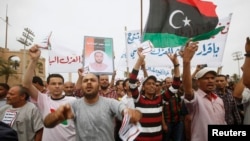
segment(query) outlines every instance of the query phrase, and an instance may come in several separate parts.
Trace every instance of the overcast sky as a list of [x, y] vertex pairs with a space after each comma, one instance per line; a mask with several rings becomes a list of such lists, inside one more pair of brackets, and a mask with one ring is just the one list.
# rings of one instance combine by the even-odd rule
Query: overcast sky
[[[127, 30], [140, 30], [140, 0], [61, 0], [0, 0], [0, 46], [5, 47], [5, 24], [6, 8], [8, 4], [9, 27], [8, 28], [8, 48], [11, 50], [19, 50], [24, 46], [15, 40], [21, 36], [24, 28], [28, 27], [36, 34], [35, 42], [41, 42], [42, 38], [49, 34], [49, 32], [53, 31], [53, 38], [67, 46], [71, 49], [77, 52], [81, 51], [83, 46], [83, 40], [84, 36], [110, 37], [113, 38], [115, 55], [118, 59], [125, 47], [125, 35], [124, 33], [126, 25]], [[233, 13], [229, 34], [227, 39], [223, 62], [223, 66], [222, 73], [229, 74], [238, 73], [238, 66], [237, 61], [233, 61], [232, 53], [236, 51], [240, 51], [244, 52], [245, 37], [250, 36], [250, 16], [246, 13], [249, 13], [250, 1], [248, 0], [213, 0], [217, 6], [217, 13], [220, 17], [224, 17], [231, 13]], [[143, 22], [145, 25], [147, 18], [149, 0], [143, 0]], [[43, 57], [47, 57], [47, 52], [43, 50]], [[239, 62], [242, 64], [243, 60]]]

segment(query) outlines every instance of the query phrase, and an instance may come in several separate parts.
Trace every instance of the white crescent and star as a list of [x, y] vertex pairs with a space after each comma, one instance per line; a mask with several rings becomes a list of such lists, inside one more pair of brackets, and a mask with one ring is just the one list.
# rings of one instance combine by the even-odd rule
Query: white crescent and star
[[[175, 29], [178, 29], [182, 27], [183, 26], [177, 26], [173, 24], [173, 19], [176, 14], [181, 13], [183, 16], [184, 14], [184, 12], [180, 10], [176, 10], [172, 12], [169, 18], [169, 25]], [[191, 19], [190, 21], [187, 16], [186, 16], [184, 20], [181, 20], [184, 22], [184, 26], [188, 26], [189, 25], [190, 26]]]

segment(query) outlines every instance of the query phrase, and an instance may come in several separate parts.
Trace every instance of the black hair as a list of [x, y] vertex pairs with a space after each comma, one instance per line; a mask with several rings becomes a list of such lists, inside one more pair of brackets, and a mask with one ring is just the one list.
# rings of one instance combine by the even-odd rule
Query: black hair
[[44, 86], [43, 81], [39, 76], [34, 76], [32, 80], [32, 83], [37, 83], [41, 86]]
[[115, 86], [118, 86], [120, 83], [121, 82], [125, 81], [123, 80], [117, 80], [115, 84]]
[[127, 86], [126, 85], [127, 81], [129, 81], [129, 78], [126, 78], [123, 82], [122, 86], [123, 84], [123, 88]]
[[50, 74], [47, 78], [47, 84], [49, 84], [51, 78], [55, 77], [60, 78], [61, 78], [64, 84], [64, 79], [62, 75], [58, 74]]
[[162, 86], [162, 81], [158, 80], [155, 82], [160, 84], [160, 86]]
[[0, 86], [7, 90], [7, 92], [10, 88], [8, 84], [4, 83], [0, 83]]
[[142, 84], [143, 86], [149, 79], [150, 81], [150, 79], [155, 81], [156, 83], [157, 79], [154, 75], [151, 75], [146, 78], [145, 79]]
[[215, 76], [218, 77], [224, 77], [227, 82], [227, 76], [222, 74], [218, 74], [218, 75]]

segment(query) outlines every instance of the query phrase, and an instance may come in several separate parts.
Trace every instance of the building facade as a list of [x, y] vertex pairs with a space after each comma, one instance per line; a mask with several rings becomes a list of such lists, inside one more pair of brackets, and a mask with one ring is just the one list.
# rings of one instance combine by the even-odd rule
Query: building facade
[[[15, 73], [11, 74], [8, 79], [8, 81], [7, 83], [11, 86], [15, 85], [16, 84], [21, 84], [24, 76], [24, 74], [27, 68], [27, 66], [29, 62], [29, 58], [28, 51], [23, 49], [22, 49], [18, 51], [11, 51], [7, 48], [4, 48], [0, 47], [0, 57], [1, 59], [9, 62], [9, 68], [13, 70], [14, 70]], [[40, 58], [36, 68], [34, 71], [35, 71], [35, 75], [41, 77], [45, 82], [45, 76], [46, 78], [45, 71], [45, 58]], [[6, 75], [2, 74], [2, 76], [0, 76], [0, 81], [1, 83], [5, 83], [6, 81]], [[0, 69], [4, 69], [2, 68], [0, 68]], [[34, 76], [29, 76], [32, 77]]]

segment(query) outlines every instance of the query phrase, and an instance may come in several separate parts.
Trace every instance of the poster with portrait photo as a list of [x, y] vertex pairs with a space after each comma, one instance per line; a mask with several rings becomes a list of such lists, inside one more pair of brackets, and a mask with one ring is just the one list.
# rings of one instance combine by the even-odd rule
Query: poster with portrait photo
[[110, 75], [113, 73], [114, 69], [114, 63], [113, 44], [113, 40], [112, 38], [100, 37], [85, 36], [84, 39], [83, 56], [82, 54], [83, 60], [83, 67], [85, 71], [91, 72], [97, 74], [106, 74]]

